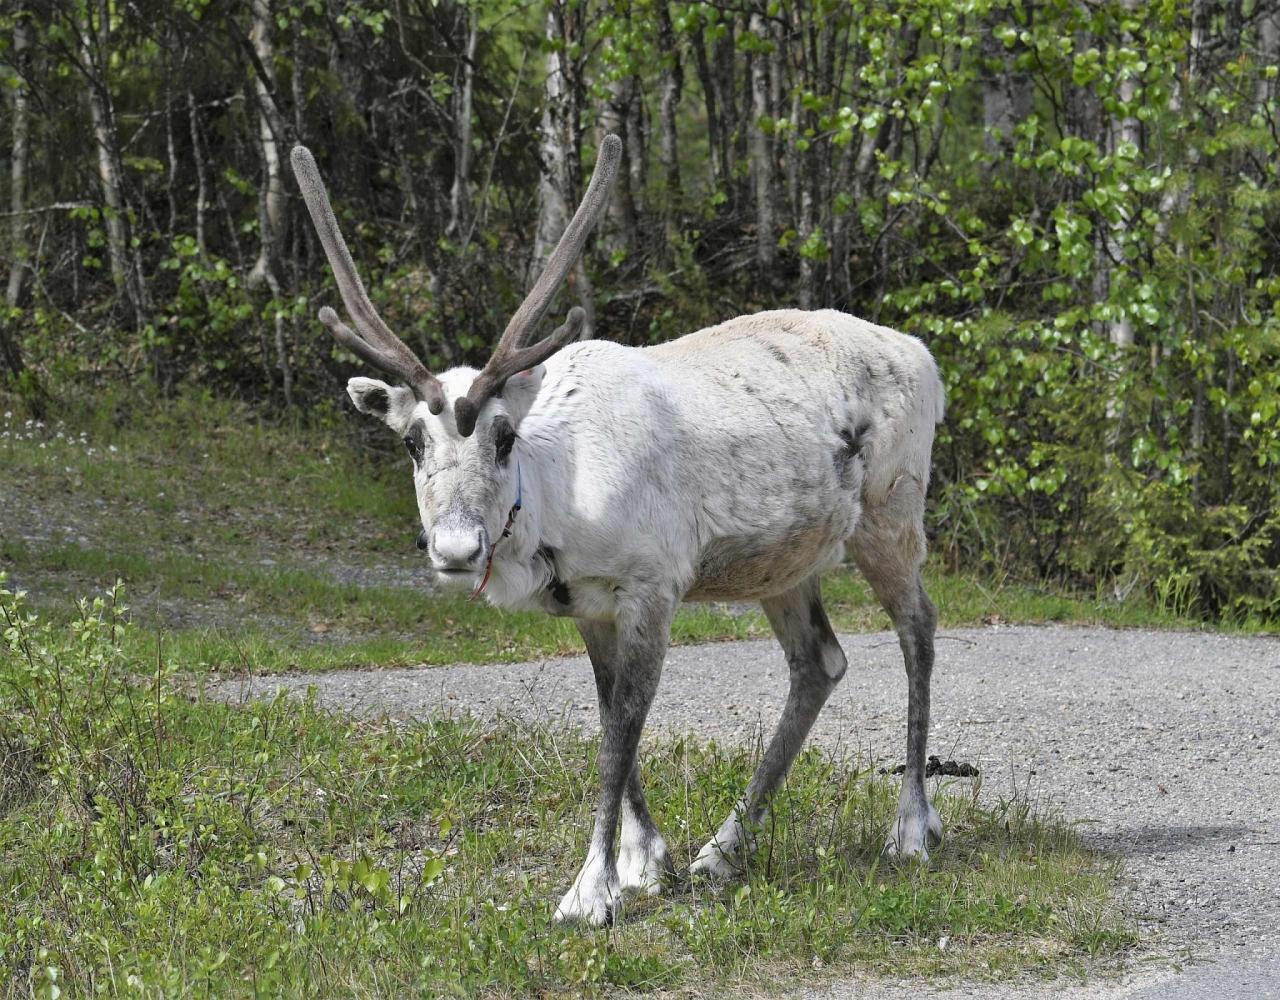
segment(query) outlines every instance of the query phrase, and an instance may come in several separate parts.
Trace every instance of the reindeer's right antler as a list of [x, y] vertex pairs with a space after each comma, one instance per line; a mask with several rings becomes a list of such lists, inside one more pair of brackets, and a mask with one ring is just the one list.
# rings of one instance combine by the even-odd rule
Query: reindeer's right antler
[[459, 433], [464, 437], [472, 434], [480, 408], [488, 398], [501, 393], [503, 386], [512, 375], [541, 363], [578, 336], [585, 315], [580, 308], [571, 309], [566, 322], [545, 339], [528, 346], [522, 346], [548, 309], [561, 283], [579, 258], [589, 233], [606, 204], [620, 164], [622, 144], [618, 136], [610, 134], [601, 143], [596, 165], [586, 193], [535, 285], [509, 322], [493, 354], [464, 397], [457, 398], [454, 405], [455, 420]]
[[403, 342], [384, 323], [371, 303], [357, 273], [349, 251], [340, 231], [313, 157], [306, 147], [299, 145], [292, 150], [291, 159], [294, 172], [318, 235], [335, 276], [342, 300], [356, 327], [358, 334], [346, 326], [330, 307], [320, 309], [319, 318], [342, 345], [372, 366], [405, 382], [418, 400], [425, 401], [433, 415], [442, 412], [446, 399], [442, 385]]

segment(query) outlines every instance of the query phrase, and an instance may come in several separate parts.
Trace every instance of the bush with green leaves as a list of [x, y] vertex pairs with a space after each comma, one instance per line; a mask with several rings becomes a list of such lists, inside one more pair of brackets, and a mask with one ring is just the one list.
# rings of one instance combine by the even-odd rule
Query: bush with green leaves
[[1020, 5], [991, 4], [997, 33], [1016, 68], [1036, 85], [1037, 103], [1005, 146], [971, 157], [967, 165], [923, 176], [904, 160], [882, 165], [895, 179], [889, 203], [905, 206], [902, 237], [920, 250], [903, 281], [883, 296], [886, 313], [930, 343], [947, 380], [950, 413], [939, 440], [937, 534], [956, 561], [996, 561], [1090, 584], [1106, 594], [1125, 595], [1137, 585], [1175, 611], [1248, 622], [1275, 622], [1280, 614], [1280, 519], [1275, 498], [1280, 448], [1280, 325], [1275, 228], [1280, 192], [1277, 182], [1275, 66], [1204, 54], [1204, 32], [1179, 4], [1063, 4], [1038, 5], [1034, 18]]

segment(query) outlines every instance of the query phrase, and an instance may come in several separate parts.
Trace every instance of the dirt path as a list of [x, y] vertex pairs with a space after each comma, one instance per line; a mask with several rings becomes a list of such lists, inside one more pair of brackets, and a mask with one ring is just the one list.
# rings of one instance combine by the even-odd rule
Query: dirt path
[[[940, 634], [930, 752], [979, 765], [990, 792], [1016, 789], [1082, 823], [1087, 840], [1125, 862], [1125, 901], [1159, 952], [1206, 963], [1170, 981], [1174, 970], [1136, 971], [1122, 983], [1064, 991], [1061, 987], [974, 988], [976, 996], [1280, 997], [1280, 638], [1047, 627], [993, 627]], [[322, 703], [356, 713], [413, 717], [442, 712], [521, 716], [596, 728], [595, 694], [589, 665], [583, 657], [513, 665], [255, 678], [221, 685], [224, 697], [314, 686]], [[786, 668], [774, 642], [744, 642], [672, 649], [650, 721], [650, 731], [688, 732], [718, 739], [750, 739], [775, 720], [785, 694]], [[890, 633], [841, 637], [852, 666], [815, 728], [814, 738], [829, 749], [867, 752], [887, 763], [899, 759], [905, 715], [905, 685], [896, 641]], [[929, 996], [918, 984], [847, 983], [822, 997]]]

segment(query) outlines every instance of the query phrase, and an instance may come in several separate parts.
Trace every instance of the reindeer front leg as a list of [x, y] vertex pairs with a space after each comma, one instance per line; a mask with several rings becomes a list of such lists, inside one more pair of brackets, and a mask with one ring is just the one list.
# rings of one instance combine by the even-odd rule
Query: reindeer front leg
[[593, 832], [584, 866], [556, 909], [556, 921], [579, 920], [593, 927], [612, 923], [620, 911], [622, 901], [615, 842], [624, 793], [637, 764], [637, 752], [642, 729], [657, 688], [676, 603], [674, 598], [655, 598], [625, 602], [617, 620], [617, 665], [608, 699], [601, 693], [602, 736], [596, 764], [601, 784]]
[[[636, 892], [651, 895], [659, 893], [664, 885], [675, 880], [675, 872], [668, 848], [648, 809], [640, 780], [638, 754], [627, 781], [622, 803], [620, 847], [616, 863], [623, 893]], [[619, 660], [618, 630], [614, 622], [579, 620], [575, 623], [583, 638], [593, 669], [596, 684], [602, 728], [610, 714]]]

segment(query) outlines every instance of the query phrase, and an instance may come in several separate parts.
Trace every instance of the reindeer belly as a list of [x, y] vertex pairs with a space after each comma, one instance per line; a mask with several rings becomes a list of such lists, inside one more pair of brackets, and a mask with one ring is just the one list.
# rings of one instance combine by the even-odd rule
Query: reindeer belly
[[838, 565], [843, 557], [844, 541], [853, 531], [858, 520], [859, 504], [841, 504], [825, 518], [793, 522], [783, 529], [752, 534], [713, 538], [702, 548], [693, 585], [684, 597], [686, 601], [736, 600], [756, 599], [784, 593], [814, 574]]

